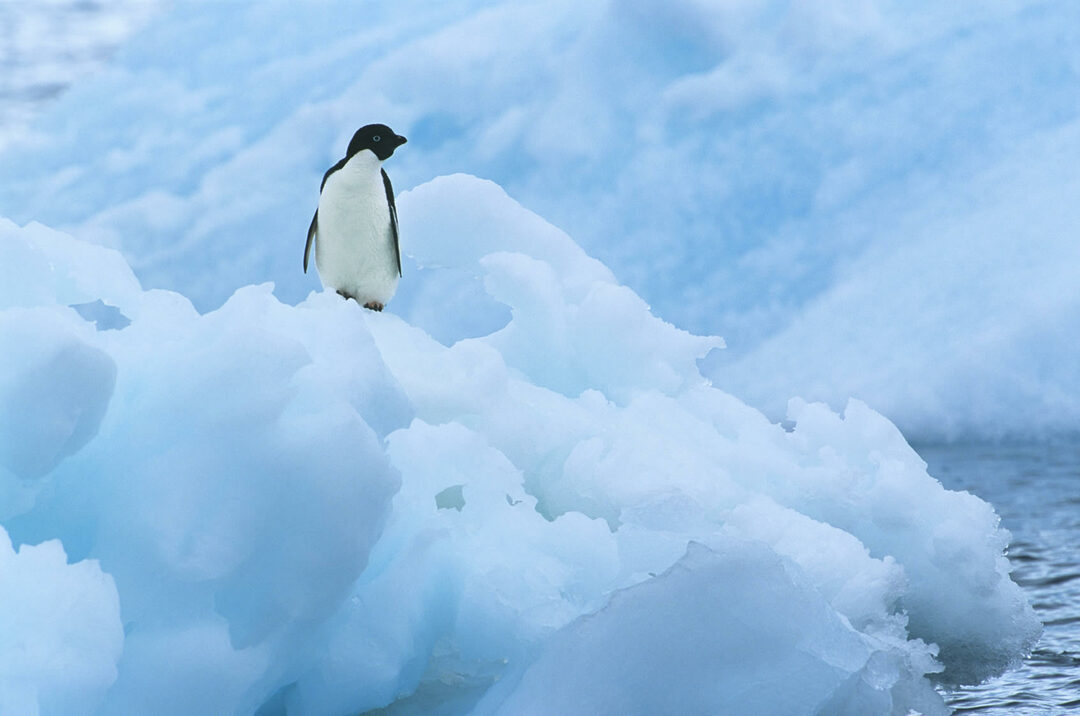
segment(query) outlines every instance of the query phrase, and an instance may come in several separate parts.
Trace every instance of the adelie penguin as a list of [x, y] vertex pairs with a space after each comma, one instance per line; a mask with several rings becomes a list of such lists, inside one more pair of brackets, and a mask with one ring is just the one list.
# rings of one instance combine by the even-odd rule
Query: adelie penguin
[[326, 172], [322, 181], [318, 206], [309, 227], [304, 255], [304, 270], [306, 274], [313, 244], [317, 269], [324, 287], [333, 288], [346, 299], [352, 298], [367, 308], [380, 312], [393, 295], [402, 272], [395, 201], [391, 182], [382, 165], [406, 139], [383, 124], [371, 124], [358, 129], [349, 144], [346, 155]]

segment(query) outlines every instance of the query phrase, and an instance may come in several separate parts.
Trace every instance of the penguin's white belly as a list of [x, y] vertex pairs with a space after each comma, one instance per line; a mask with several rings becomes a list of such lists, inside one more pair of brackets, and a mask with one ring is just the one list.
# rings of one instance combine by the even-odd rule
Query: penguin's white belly
[[316, 265], [323, 285], [347, 294], [362, 304], [374, 301], [385, 305], [395, 293], [399, 277], [396, 250], [392, 232], [389, 208], [378, 162], [357, 162], [355, 158], [329, 177], [320, 196], [315, 251]]

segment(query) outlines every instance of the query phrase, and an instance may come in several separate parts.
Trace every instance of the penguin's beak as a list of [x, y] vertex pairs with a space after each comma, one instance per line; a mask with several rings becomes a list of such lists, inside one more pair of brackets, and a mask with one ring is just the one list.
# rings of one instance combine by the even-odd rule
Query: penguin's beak
[[399, 135], [395, 135], [396, 145], [397, 146], [399, 146], [406, 143], [407, 139], [403, 136]]

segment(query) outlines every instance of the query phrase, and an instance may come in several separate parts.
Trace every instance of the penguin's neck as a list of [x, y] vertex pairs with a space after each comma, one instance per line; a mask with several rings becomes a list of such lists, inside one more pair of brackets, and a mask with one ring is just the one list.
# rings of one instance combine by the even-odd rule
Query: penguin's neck
[[342, 169], [349, 175], [355, 177], [367, 177], [380, 172], [382, 164], [381, 160], [371, 151], [365, 149], [352, 156]]

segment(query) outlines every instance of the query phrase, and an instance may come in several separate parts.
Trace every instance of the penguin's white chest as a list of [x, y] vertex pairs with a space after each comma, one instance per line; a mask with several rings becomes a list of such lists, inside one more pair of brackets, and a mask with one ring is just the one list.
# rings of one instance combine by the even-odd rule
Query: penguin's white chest
[[381, 174], [381, 164], [372, 152], [364, 150], [352, 157], [347, 164], [328, 178], [320, 196], [315, 244], [316, 265], [323, 285], [349, 295], [362, 304], [373, 301], [386, 304], [396, 291], [399, 275], [389, 207]]

